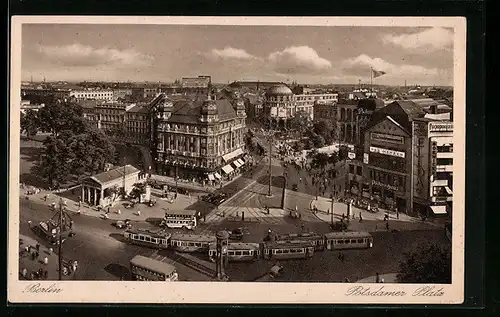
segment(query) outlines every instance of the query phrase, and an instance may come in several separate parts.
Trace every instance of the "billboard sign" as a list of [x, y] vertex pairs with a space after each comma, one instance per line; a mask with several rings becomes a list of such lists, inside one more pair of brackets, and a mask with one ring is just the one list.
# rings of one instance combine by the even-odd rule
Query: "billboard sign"
[[356, 154], [352, 152], [348, 152], [348, 158], [351, 159], [351, 160], [356, 158]]
[[373, 132], [371, 134], [371, 139], [375, 141], [387, 142], [389, 143], [400, 144], [404, 144], [404, 137], [400, 136], [393, 135], [381, 133], [377, 133]]
[[432, 132], [453, 132], [453, 122], [433, 122], [429, 123], [429, 131]]
[[365, 164], [369, 164], [369, 155], [368, 153], [364, 153], [363, 162]]
[[370, 152], [383, 154], [386, 155], [398, 157], [403, 158], [405, 158], [405, 152], [396, 151], [383, 148], [375, 147], [370, 147]]

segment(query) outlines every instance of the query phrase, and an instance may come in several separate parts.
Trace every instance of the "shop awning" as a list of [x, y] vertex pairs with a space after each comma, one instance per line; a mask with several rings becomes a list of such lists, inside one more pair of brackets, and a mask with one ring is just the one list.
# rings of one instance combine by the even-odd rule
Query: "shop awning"
[[431, 209], [434, 214], [445, 214], [447, 213], [446, 208], [446, 206], [445, 205], [441, 205], [439, 206], [430, 206]]
[[234, 161], [233, 164], [237, 167], [235, 168], [239, 168], [241, 165], [238, 160]]
[[222, 167], [222, 170], [227, 174], [231, 173], [234, 169], [229, 165], [225, 165], [227, 166]]
[[215, 179], [213, 174], [208, 174], [208, 178], [210, 181], [214, 181]]
[[219, 173], [215, 172], [214, 174], [215, 178], [220, 179], [221, 179], [221, 175]]
[[227, 162], [232, 159], [240, 155], [244, 154], [243, 150], [240, 148], [237, 149], [229, 153], [222, 156], [222, 157], [226, 163]]
[[244, 165], [246, 163], [241, 159], [236, 160], [240, 163], [240, 166]]
[[447, 194], [452, 195], [453, 193], [451, 189], [447, 186], [445, 186], [445, 191], [446, 189]]

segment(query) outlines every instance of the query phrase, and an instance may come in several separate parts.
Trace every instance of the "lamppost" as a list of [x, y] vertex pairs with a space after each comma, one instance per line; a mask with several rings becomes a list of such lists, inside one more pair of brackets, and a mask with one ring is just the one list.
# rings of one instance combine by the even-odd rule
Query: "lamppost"
[[268, 169], [269, 177], [268, 198], [272, 196], [272, 147], [274, 140], [274, 133], [271, 129], [273, 128], [271, 126], [270, 129], [266, 135], [265, 135], [269, 143], [269, 165]]
[[58, 254], [59, 280], [62, 280], [63, 262], [63, 258], [62, 254], [63, 252], [62, 248], [63, 238], [63, 233], [70, 229], [70, 234], [67, 236], [71, 236], [72, 232], [73, 221], [67, 211], [66, 204], [61, 197], [59, 204], [59, 209], [54, 215], [51, 219], [52, 223], [57, 221], [58, 225], [57, 231], [58, 237]]

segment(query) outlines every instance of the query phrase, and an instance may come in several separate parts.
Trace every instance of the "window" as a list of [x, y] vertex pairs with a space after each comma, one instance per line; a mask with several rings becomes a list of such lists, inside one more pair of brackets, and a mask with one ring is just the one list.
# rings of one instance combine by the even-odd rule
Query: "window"
[[251, 251], [242, 251], [242, 255], [250, 255]]
[[337, 240], [337, 243], [340, 244], [344, 244], [344, 240]]
[[345, 244], [349, 244], [350, 242], [351, 241], [347, 239], [345, 240], [344, 241]]
[[364, 239], [359, 239], [358, 238], [357, 243], [363, 243], [364, 241]]
[[358, 175], [362, 175], [362, 167], [361, 166], [357, 166], [356, 168], [357, 170], [356, 174]]
[[354, 173], [354, 165], [350, 164], [349, 165], [349, 173]]
[[357, 243], [356, 239], [352, 239], [351, 238], [350, 243], [355, 243], [353, 244]]
[[452, 165], [453, 163], [453, 159], [451, 158], [437, 158], [436, 164], [439, 165]]
[[239, 256], [243, 255], [242, 254], [242, 252], [240, 251], [234, 251], [234, 255]]

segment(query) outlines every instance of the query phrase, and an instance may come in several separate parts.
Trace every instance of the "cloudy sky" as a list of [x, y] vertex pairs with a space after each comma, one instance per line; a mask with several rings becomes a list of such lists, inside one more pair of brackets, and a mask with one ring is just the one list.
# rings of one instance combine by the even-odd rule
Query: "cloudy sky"
[[24, 24], [22, 31], [22, 80], [41, 80], [44, 76], [47, 81], [56, 80], [159, 81], [168, 82], [184, 76], [211, 75], [214, 82], [224, 83], [236, 80], [295, 81], [302, 83], [347, 83], [370, 82], [370, 66], [387, 74], [375, 79], [373, 83], [395, 85], [411, 84], [434, 85], [452, 85], [453, 69], [453, 37], [452, 30], [440, 28], [350, 27], [257, 26], [197, 26], [175, 25], [104, 25]]

